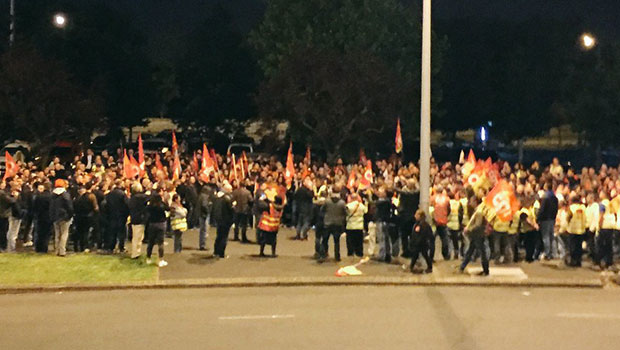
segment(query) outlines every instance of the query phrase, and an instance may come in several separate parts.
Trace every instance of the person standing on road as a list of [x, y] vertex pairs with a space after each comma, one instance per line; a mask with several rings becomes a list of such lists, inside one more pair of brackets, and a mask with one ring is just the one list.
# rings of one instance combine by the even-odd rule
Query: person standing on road
[[558, 200], [552, 189], [552, 183], [548, 180], [544, 186], [544, 193], [541, 199], [537, 217], [537, 221], [539, 225], [544, 247], [544, 260], [552, 260], [557, 254], [557, 248], [554, 244], [554, 226], [558, 210]]
[[147, 223], [148, 240], [147, 253], [147, 258], [146, 263], [151, 264], [152, 262], [151, 257], [154, 246], [158, 244], [159, 267], [164, 267], [169, 264], [164, 259], [164, 236], [166, 231], [167, 221], [166, 213], [169, 209], [168, 205], [164, 203], [160, 192], [151, 197], [147, 207], [148, 218]]
[[74, 247], [76, 252], [82, 252], [89, 248], [88, 240], [90, 231], [92, 227], [92, 221], [95, 210], [98, 210], [96, 197], [90, 192], [90, 185], [86, 185], [86, 187], [81, 187], [79, 190], [79, 196], [74, 200], [75, 222]]
[[583, 239], [586, 229], [586, 208], [577, 195], [570, 198], [570, 203], [568, 213], [568, 224], [567, 231], [569, 234], [569, 243], [570, 257], [569, 266], [577, 267], [581, 267], [583, 251], [582, 247]]
[[250, 218], [251, 209], [252, 195], [248, 189], [241, 183], [232, 193], [232, 200], [237, 203], [234, 209], [234, 220], [233, 241], [239, 241], [239, 231], [241, 231], [241, 243], [250, 243], [247, 237], [247, 229]]
[[231, 196], [232, 186], [227, 182], [217, 194], [213, 204], [213, 212], [212, 214], [216, 224], [216, 238], [214, 244], [214, 256], [221, 258], [226, 258], [225, 252], [227, 244], [229, 232], [233, 222], [234, 208], [235, 204]]
[[392, 202], [387, 196], [386, 191], [384, 187], [380, 187], [377, 192], [377, 196], [378, 198], [375, 203], [376, 240], [379, 247], [378, 250], [377, 260], [390, 263], [392, 255], [391, 252], [392, 245], [388, 227], [392, 214]]
[[331, 195], [325, 202], [324, 207], [325, 215], [324, 219], [325, 229], [325, 234], [324, 238], [326, 247], [330, 236], [333, 237], [334, 243], [334, 256], [336, 261], [340, 261], [340, 237], [344, 230], [346, 219], [346, 204], [341, 198], [340, 193], [342, 189], [339, 184], [335, 184], [332, 188]]
[[66, 255], [66, 245], [69, 234], [69, 230], [72, 220], [74, 214], [73, 203], [68, 192], [66, 190], [66, 181], [58, 178], [55, 182], [55, 188], [53, 192], [53, 198], [50, 207], [50, 216], [53, 222], [55, 237], [55, 251], [56, 255], [63, 257]]
[[434, 236], [431, 228], [426, 219], [426, 214], [422, 209], [418, 209], [415, 214], [416, 223], [414, 226], [409, 243], [409, 249], [411, 253], [410, 271], [414, 272], [415, 265], [420, 254], [422, 255], [426, 263], [426, 273], [432, 273], [432, 259], [429, 254], [429, 243], [433, 241]]
[[312, 221], [313, 207], [313, 200], [314, 194], [312, 188], [312, 181], [308, 178], [303, 181], [303, 185], [299, 187], [295, 193], [295, 197], [297, 216], [296, 234], [295, 239], [302, 240], [307, 240]]
[[351, 194], [351, 201], [346, 206], [347, 215], [346, 224], [346, 233], [347, 255], [361, 257], [363, 256], [363, 236], [364, 216], [367, 212], [367, 208], [357, 193]]
[[[481, 275], [485, 276], [489, 276], [489, 252], [486, 228], [488, 223], [486, 219], [486, 208], [483, 202], [477, 206], [477, 207], [463, 233], [469, 237], [470, 243], [459, 269], [459, 273], [463, 273], [475, 252], [478, 252], [480, 256], [483, 270]], [[472, 197], [471, 201], [476, 197]]]
[[463, 209], [460, 204], [460, 202], [456, 193], [450, 193], [450, 211], [448, 215], [448, 221], [447, 226], [449, 234], [450, 241], [452, 242], [453, 252], [453, 256], [454, 260], [458, 260], [460, 250], [461, 228], [461, 221], [463, 214]]
[[400, 196], [399, 201], [398, 213], [399, 219], [399, 232], [403, 251], [402, 256], [406, 258], [410, 257], [409, 241], [415, 221], [414, 216], [419, 206], [419, 193], [418, 184], [415, 178], [407, 179], [406, 186], [399, 191]]
[[188, 221], [187, 223], [188, 210], [184, 207], [182, 203], [181, 198], [177, 193], [172, 196], [172, 203], [170, 209], [170, 220], [171, 228], [173, 232], [174, 240], [174, 252], [179, 254], [182, 250], [182, 236], [184, 232], [188, 230]]
[[0, 181], [0, 252], [5, 251], [7, 247], [7, 238], [9, 222], [9, 217], [11, 213], [11, 201], [10, 194], [5, 181]]
[[259, 238], [260, 250], [259, 256], [263, 257], [265, 256], [264, 251], [265, 245], [271, 245], [272, 257], [276, 257], [277, 236], [283, 212], [283, 202], [281, 196], [276, 196], [273, 203], [270, 203], [264, 195], [261, 200], [257, 203], [258, 207], [257, 210], [261, 210], [262, 214], [258, 224], [257, 230], [260, 230]]
[[[448, 220], [448, 216], [450, 212], [450, 200], [445, 189], [442, 186], [438, 186], [436, 193], [431, 200], [432, 205], [434, 209], [433, 216], [435, 224], [435, 241], [438, 236], [441, 242], [441, 249], [444, 260], [449, 260], [450, 256], [449, 247], [450, 249], [449, 236], [447, 226]], [[430, 249], [430, 255], [434, 260], [435, 250], [435, 242], [432, 243]]]
[[211, 182], [204, 185], [201, 190], [199, 197], [200, 218], [199, 227], [199, 250], [203, 251], [207, 249], [206, 246], [206, 242], [208, 235], [208, 228], [210, 224], [211, 218], [211, 213], [214, 196], [217, 191], [217, 186]]
[[142, 242], [144, 238], [147, 215], [147, 205], [149, 198], [143, 191], [143, 186], [137, 182], [132, 185], [131, 190], [132, 194], [128, 204], [132, 232], [131, 249], [131, 259], [137, 259], [142, 254]]

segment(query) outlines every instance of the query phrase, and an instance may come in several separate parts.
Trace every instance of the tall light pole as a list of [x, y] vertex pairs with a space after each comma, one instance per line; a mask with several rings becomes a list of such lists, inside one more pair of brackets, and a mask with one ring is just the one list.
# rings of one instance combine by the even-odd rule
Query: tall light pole
[[420, 206], [428, 215], [430, 196], [430, 159], [431, 155], [430, 136], [431, 104], [431, 0], [423, 0], [422, 48], [421, 87], [421, 106], [420, 129]]
[[13, 46], [15, 33], [14, 34], [15, 28], [15, 0], [10, 0], [10, 22], [9, 43], [9, 47]]

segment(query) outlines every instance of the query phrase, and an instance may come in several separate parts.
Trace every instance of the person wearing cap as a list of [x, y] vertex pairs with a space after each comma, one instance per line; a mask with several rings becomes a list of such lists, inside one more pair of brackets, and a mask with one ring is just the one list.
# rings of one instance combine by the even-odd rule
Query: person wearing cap
[[69, 233], [69, 229], [71, 224], [74, 213], [73, 203], [68, 192], [66, 190], [66, 181], [62, 179], [57, 179], [54, 184], [54, 187], [52, 201], [50, 207], [50, 216], [53, 222], [53, 226], [55, 235], [55, 251], [56, 255], [63, 257], [66, 255], [66, 245]]

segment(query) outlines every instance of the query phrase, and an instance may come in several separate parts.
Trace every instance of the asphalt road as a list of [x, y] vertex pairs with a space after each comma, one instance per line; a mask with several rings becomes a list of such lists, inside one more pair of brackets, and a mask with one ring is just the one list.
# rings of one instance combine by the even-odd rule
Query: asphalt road
[[85, 292], [0, 296], [0, 349], [288, 349], [598, 349], [614, 349], [620, 344], [620, 296], [616, 290], [536, 289], [401, 287], [342, 287], [284, 288], [201, 289]]

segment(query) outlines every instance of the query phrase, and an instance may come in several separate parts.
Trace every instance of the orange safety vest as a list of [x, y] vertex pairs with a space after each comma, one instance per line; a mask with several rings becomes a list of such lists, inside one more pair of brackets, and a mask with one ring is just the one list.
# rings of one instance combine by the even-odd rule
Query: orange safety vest
[[264, 231], [269, 232], [277, 232], [279, 228], [280, 224], [280, 220], [283, 212], [276, 209], [273, 204], [269, 204], [269, 212], [265, 211], [262, 215], [258, 225], [258, 228]]
[[438, 194], [435, 198], [434, 213], [434, 219], [437, 225], [444, 226], [448, 223], [448, 214], [449, 200], [448, 196], [442, 194]]

